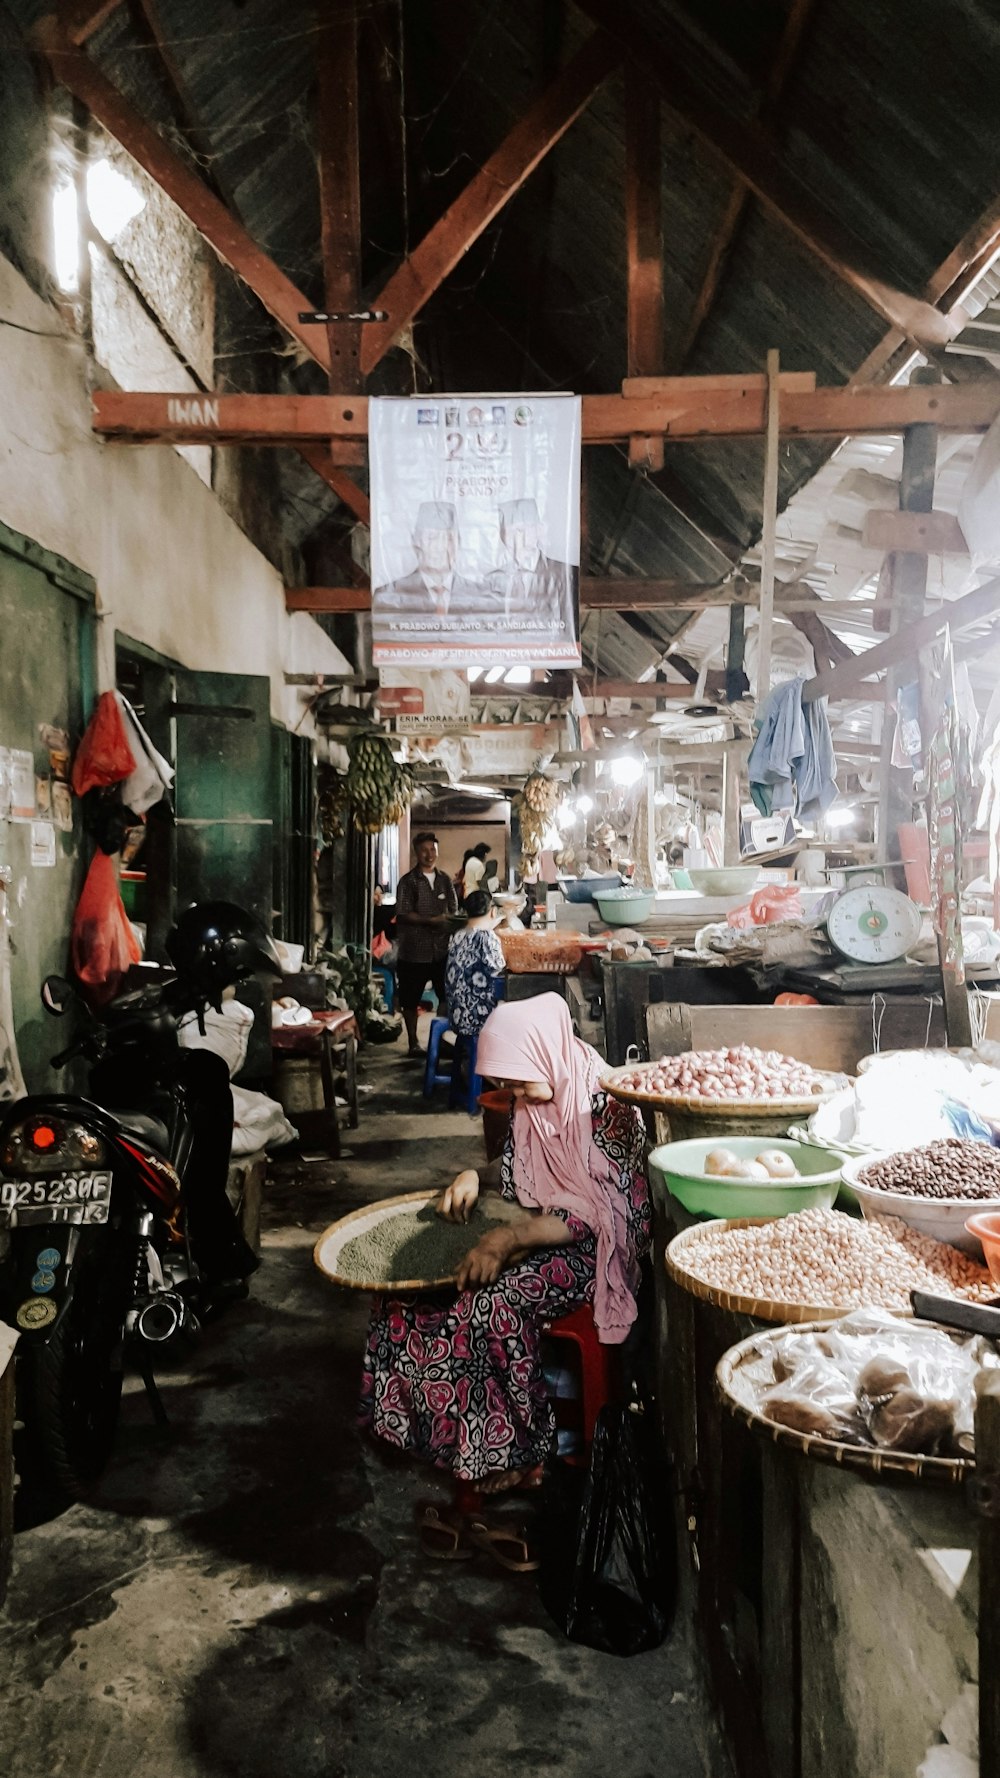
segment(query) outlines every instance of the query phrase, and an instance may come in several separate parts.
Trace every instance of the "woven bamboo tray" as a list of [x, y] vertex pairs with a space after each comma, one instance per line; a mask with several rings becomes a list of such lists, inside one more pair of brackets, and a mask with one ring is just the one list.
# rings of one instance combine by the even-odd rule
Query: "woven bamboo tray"
[[[350, 1213], [328, 1227], [316, 1242], [313, 1252], [314, 1264], [332, 1282], [343, 1289], [399, 1295], [445, 1288], [454, 1285], [454, 1273], [432, 1279], [424, 1278], [404, 1281], [376, 1279], [361, 1281], [338, 1272], [337, 1261], [345, 1242], [365, 1232], [376, 1225], [417, 1205], [425, 1205], [440, 1197], [440, 1190], [423, 1190], [376, 1202]], [[493, 1220], [513, 1220], [524, 1214], [523, 1207], [493, 1194], [482, 1194], [479, 1200], [480, 1208], [486, 1207]], [[478, 1237], [470, 1232], [470, 1250]]]
[[[946, 1487], [961, 1485], [976, 1470], [973, 1457], [945, 1457], [895, 1451], [825, 1439], [813, 1434], [805, 1434], [766, 1419], [757, 1407], [758, 1390], [771, 1383], [773, 1347], [784, 1334], [775, 1330], [755, 1334], [726, 1351], [715, 1370], [716, 1393], [726, 1408], [754, 1432], [774, 1443], [822, 1462], [851, 1470], [873, 1481], [911, 1479]], [[813, 1323], [810, 1332], [819, 1332], [833, 1321]], [[912, 1322], [914, 1326], [932, 1327], [943, 1333], [936, 1323]]]
[[779, 1220], [773, 1217], [717, 1220], [706, 1224], [698, 1224], [676, 1236], [666, 1248], [665, 1263], [669, 1275], [688, 1293], [716, 1307], [769, 1323], [792, 1324], [833, 1320], [852, 1311], [857, 1305], [816, 1305], [782, 1302], [775, 1299], [756, 1299], [707, 1284], [690, 1269], [687, 1262], [692, 1251], [709, 1232], [715, 1235], [724, 1230], [755, 1226]]
[[846, 1084], [846, 1075], [816, 1072], [823, 1089], [808, 1097], [756, 1100], [712, 1100], [681, 1093], [652, 1093], [620, 1085], [621, 1076], [635, 1070], [633, 1065], [607, 1072], [600, 1084], [615, 1098], [655, 1112], [657, 1143], [705, 1137], [736, 1135], [762, 1136], [785, 1134], [792, 1120], [810, 1116], [821, 1102]]

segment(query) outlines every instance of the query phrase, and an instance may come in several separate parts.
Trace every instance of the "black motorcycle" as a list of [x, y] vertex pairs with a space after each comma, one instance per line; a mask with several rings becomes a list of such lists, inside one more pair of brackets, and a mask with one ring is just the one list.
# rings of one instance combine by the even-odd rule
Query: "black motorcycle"
[[[19, 1330], [16, 1377], [20, 1496], [59, 1505], [78, 1499], [97, 1481], [114, 1447], [126, 1353], [133, 1350], [155, 1407], [152, 1356], [241, 1294], [254, 1263], [225, 1194], [232, 1129], [232, 1102], [227, 1065], [208, 1049], [180, 1047], [177, 1026], [187, 1013], [203, 1022], [206, 1008], [221, 1005], [222, 990], [263, 969], [280, 975], [280, 963], [270, 939], [251, 916], [229, 903], [210, 903], [186, 910], [166, 941], [176, 973], [112, 1001], [52, 1063], [59, 1068], [80, 1054], [89, 1062], [89, 1096], [46, 1094], [26, 1097], [5, 1110], [0, 1126], [0, 1317]], [[51, 976], [43, 986], [42, 1000], [52, 1013], [65, 1013], [77, 1000], [70, 984]]]

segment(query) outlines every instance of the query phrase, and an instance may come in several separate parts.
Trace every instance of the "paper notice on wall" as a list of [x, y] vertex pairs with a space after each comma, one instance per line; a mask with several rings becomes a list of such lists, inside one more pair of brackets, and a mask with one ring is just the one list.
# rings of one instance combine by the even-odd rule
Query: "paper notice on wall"
[[31, 866], [45, 868], [54, 867], [56, 863], [56, 829], [50, 821], [32, 821], [31, 826]]
[[579, 666], [579, 614], [581, 401], [575, 396], [462, 396], [410, 399], [374, 398], [369, 402], [373, 662], [378, 666]]
[[16, 821], [32, 821], [36, 814], [36, 786], [33, 754], [26, 750], [10, 750], [10, 817]]
[[388, 666], [379, 670], [380, 688], [379, 704], [384, 713], [388, 713], [385, 692], [407, 689], [420, 693], [421, 704], [402, 704], [392, 713], [454, 719], [468, 719], [470, 714], [470, 685], [467, 673], [460, 669], [445, 669], [434, 671]]
[[0, 819], [6, 818], [10, 813], [11, 789], [11, 757], [9, 749], [0, 747]]
[[51, 813], [56, 826], [61, 831], [68, 832], [72, 830], [73, 822], [72, 794], [68, 783], [53, 780], [51, 788]]

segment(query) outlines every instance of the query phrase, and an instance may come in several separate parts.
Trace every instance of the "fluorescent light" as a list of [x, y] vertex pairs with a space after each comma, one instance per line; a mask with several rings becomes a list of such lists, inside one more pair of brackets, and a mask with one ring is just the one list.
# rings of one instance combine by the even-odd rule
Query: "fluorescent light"
[[634, 784], [643, 775], [645, 768], [644, 761], [634, 755], [624, 755], [613, 759], [610, 763], [612, 778], [617, 785], [624, 787]]
[[111, 244], [142, 211], [146, 206], [146, 198], [126, 176], [121, 173], [103, 158], [88, 166], [86, 178], [87, 207], [93, 224], [107, 244]]
[[55, 275], [61, 291], [75, 293], [79, 287], [79, 225], [76, 189], [70, 182], [64, 182], [56, 186], [52, 199], [54, 262]]

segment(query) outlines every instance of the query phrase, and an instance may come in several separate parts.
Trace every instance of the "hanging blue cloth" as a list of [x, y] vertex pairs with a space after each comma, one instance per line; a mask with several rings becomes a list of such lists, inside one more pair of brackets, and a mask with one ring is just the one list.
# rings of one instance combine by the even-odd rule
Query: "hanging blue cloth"
[[757, 808], [766, 815], [783, 810], [794, 810], [803, 820], [813, 819], [825, 812], [837, 795], [836, 762], [825, 697], [803, 706], [801, 693], [806, 680], [801, 676], [777, 686], [762, 703], [757, 718], [758, 732], [748, 763], [751, 796]]

